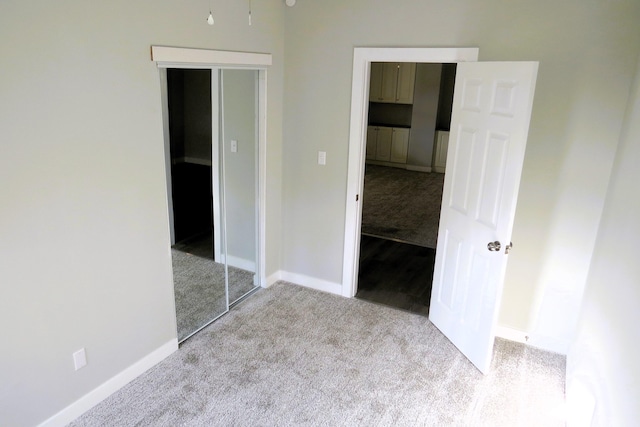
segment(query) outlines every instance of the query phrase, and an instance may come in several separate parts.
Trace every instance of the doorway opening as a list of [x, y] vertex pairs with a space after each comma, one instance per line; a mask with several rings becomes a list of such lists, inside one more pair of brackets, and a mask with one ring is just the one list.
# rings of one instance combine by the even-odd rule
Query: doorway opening
[[367, 145], [366, 141], [369, 119], [370, 68], [372, 63], [378, 62], [419, 63], [458, 63], [468, 61], [475, 62], [478, 58], [479, 49], [475, 48], [355, 48], [354, 53], [354, 66], [351, 97], [352, 101], [347, 184], [347, 194], [345, 220], [345, 231], [343, 269], [343, 295], [347, 297], [355, 297], [357, 290], [360, 254], [362, 215], [363, 204], [359, 202], [364, 190], [364, 185], [366, 154]]
[[446, 151], [450, 126], [456, 63], [419, 63], [371, 62], [366, 147], [366, 160], [362, 196], [362, 214], [357, 291], [355, 297], [428, 316], [446, 160]]

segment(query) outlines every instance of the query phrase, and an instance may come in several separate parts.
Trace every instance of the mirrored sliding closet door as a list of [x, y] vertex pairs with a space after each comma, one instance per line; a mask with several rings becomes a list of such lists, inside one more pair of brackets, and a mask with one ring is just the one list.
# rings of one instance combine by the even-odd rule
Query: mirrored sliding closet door
[[258, 188], [257, 184], [258, 146], [258, 123], [257, 119], [258, 107], [258, 70], [224, 69], [221, 73], [221, 144], [223, 180], [223, 213], [225, 220], [225, 246], [229, 299], [231, 305], [255, 289], [258, 283], [257, 276], [257, 262]]
[[165, 133], [169, 134], [167, 174], [172, 245], [171, 249], [175, 291], [178, 340], [183, 341], [228, 311], [231, 305], [256, 289], [257, 255], [257, 146], [258, 70], [191, 69], [167, 68], [165, 78]]

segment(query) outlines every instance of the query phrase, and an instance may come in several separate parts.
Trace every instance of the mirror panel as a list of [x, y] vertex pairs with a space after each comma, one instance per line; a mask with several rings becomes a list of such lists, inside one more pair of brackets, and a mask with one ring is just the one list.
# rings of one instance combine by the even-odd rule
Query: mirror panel
[[256, 288], [257, 282], [257, 260], [258, 188], [257, 183], [258, 145], [258, 70], [224, 69], [221, 73], [221, 137], [224, 202], [226, 258], [228, 273], [229, 299], [231, 305]]
[[178, 340], [182, 341], [227, 311], [226, 269], [223, 258], [214, 255], [213, 245], [214, 237], [220, 237], [223, 229], [219, 216], [214, 217], [214, 204], [222, 198], [218, 187], [214, 187], [213, 182], [221, 173], [217, 154], [212, 149], [214, 118], [218, 110], [212, 102], [217, 91], [217, 72], [209, 69], [167, 69], [167, 97], [170, 143], [170, 202], [173, 215], [172, 227], [174, 239], [171, 250], [172, 254], [178, 335]]

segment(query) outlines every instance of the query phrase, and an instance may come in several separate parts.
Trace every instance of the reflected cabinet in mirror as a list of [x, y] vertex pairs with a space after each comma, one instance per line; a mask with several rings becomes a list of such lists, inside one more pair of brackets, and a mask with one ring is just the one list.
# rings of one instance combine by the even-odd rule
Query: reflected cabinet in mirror
[[165, 105], [165, 132], [169, 137], [166, 143], [168, 195], [172, 245], [172, 258], [178, 334], [178, 340], [183, 341], [228, 311], [229, 307], [253, 291], [257, 284], [258, 188], [257, 184], [258, 146], [258, 70], [208, 69], [169, 69], [163, 77]]

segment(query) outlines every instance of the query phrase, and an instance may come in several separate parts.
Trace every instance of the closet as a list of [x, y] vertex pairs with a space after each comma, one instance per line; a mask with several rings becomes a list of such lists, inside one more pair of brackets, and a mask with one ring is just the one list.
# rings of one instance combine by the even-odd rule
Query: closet
[[177, 324], [179, 341], [183, 341], [228, 311], [230, 306], [252, 293], [258, 287], [258, 196], [259, 70], [223, 69], [213, 67], [204, 69], [166, 68], [163, 81], [166, 85], [165, 98], [165, 131], [170, 136], [167, 151], [167, 181]]

